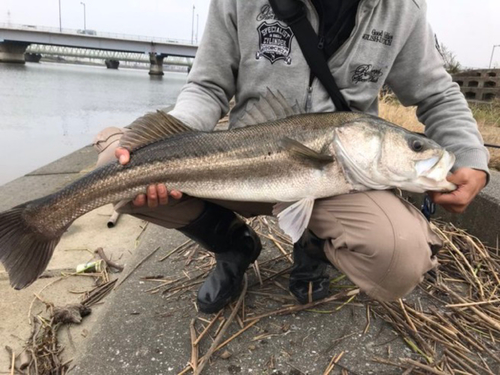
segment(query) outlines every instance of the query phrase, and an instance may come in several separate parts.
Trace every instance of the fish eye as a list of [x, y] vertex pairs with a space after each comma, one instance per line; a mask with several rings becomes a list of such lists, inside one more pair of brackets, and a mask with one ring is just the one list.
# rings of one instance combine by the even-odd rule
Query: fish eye
[[410, 141], [410, 146], [412, 150], [416, 152], [420, 152], [423, 151], [424, 147], [424, 143], [420, 140], [419, 139], [415, 139]]

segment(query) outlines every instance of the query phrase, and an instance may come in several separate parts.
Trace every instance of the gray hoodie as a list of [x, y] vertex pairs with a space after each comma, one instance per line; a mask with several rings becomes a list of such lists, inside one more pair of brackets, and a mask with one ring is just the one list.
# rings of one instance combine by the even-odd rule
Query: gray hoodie
[[[405, 106], [417, 106], [418, 119], [426, 126], [427, 135], [454, 153], [457, 157], [455, 167], [469, 167], [486, 171], [489, 156], [464, 97], [443, 66], [443, 60], [436, 46], [435, 38], [426, 18], [426, 2], [422, 0], [361, 0], [356, 17], [356, 24], [350, 37], [329, 60], [328, 64], [343, 95], [352, 109], [378, 115], [378, 94], [384, 83], [389, 85]], [[291, 29], [284, 23], [276, 20], [267, 0], [212, 0], [205, 31], [186, 85], [182, 90], [172, 114], [190, 126], [202, 130], [213, 130], [218, 120], [228, 112], [230, 99], [235, 96], [235, 106], [231, 112], [230, 126], [234, 126], [249, 104], [258, 100], [267, 90], [280, 91], [291, 104], [296, 102], [309, 112], [335, 111], [335, 107], [319, 81], [315, 78], [310, 87], [310, 70]], [[318, 16], [310, 0], [303, 0], [306, 5], [309, 19], [314, 29], [318, 28]]]

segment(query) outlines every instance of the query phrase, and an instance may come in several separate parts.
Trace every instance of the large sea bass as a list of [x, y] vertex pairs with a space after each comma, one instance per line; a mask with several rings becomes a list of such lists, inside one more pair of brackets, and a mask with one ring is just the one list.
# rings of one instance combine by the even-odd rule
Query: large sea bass
[[0, 214], [0, 260], [8, 271], [11, 284], [15, 289], [21, 289], [32, 283], [45, 269], [61, 236], [74, 220], [93, 209], [110, 203], [132, 198], [145, 191], [148, 184], [165, 183], [169, 189], [176, 189], [195, 197], [218, 199], [276, 203], [275, 211], [282, 229], [296, 241], [307, 226], [315, 199], [362, 190], [399, 188], [415, 192], [455, 190], [455, 186], [445, 179], [454, 162], [454, 156], [429, 139], [407, 131], [376, 117], [360, 113], [343, 113], [299, 114], [286, 104], [282, 96], [269, 93], [242, 118], [243, 123], [250, 126], [227, 131], [207, 132], [194, 131], [172, 117], [162, 112], [147, 115], [136, 121], [122, 139], [122, 145], [132, 152], [131, 162], [126, 167], [114, 162], [93, 171], [54, 194], [21, 205]]

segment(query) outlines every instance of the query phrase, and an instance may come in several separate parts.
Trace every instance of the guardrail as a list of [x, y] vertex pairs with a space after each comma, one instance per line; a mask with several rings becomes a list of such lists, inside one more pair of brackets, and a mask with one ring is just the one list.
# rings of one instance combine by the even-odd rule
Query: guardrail
[[[150, 58], [148, 54], [136, 52], [120, 52], [104, 50], [90, 49], [72, 47], [37, 44], [32, 44], [26, 48], [26, 53], [40, 54], [44, 56], [48, 55], [55, 56], [63, 56], [81, 58], [85, 58], [106, 60], [107, 59], [123, 61], [150, 63]], [[181, 57], [169, 56], [163, 60], [165, 65], [171, 65], [192, 66], [193, 59], [188, 57]]]
[[189, 40], [165, 38], [124, 34], [102, 32], [89, 29], [83, 30], [63, 28], [62, 29], [58, 28], [44, 26], [34, 25], [4, 23], [0, 23], [0, 29], [6, 29], [39, 32], [47, 32], [59, 34], [64, 34], [84, 36], [89, 38], [96, 37], [101, 37], [114, 39], [129, 40], [162, 43], [171, 43], [189, 45], [195, 45]]

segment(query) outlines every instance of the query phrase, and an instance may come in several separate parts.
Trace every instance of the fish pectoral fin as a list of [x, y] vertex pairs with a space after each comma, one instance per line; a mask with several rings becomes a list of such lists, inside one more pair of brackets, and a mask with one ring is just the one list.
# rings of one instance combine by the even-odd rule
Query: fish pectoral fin
[[136, 150], [153, 143], [179, 134], [193, 132], [194, 130], [190, 128], [176, 118], [160, 110], [155, 113], [149, 113], [135, 120], [129, 127], [129, 131], [125, 132], [125, 133], [120, 140], [120, 146], [132, 151]]
[[273, 208], [273, 215], [277, 216], [279, 227], [288, 235], [292, 238], [293, 243], [298, 241], [307, 227], [309, 223], [313, 208], [315, 199], [311, 197], [307, 197], [295, 202], [284, 202], [276, 203]]
[[318, 165], [319, 168], [321, 168], [325, 165], [330, 163], [334, 161], [334, 157], [332, 155], [322, 154], [315, 151], [297, 141], [287, 137], [284, 137], [281, 142], [284, 149], [291, 153], [295, 155], [313, 162]]

